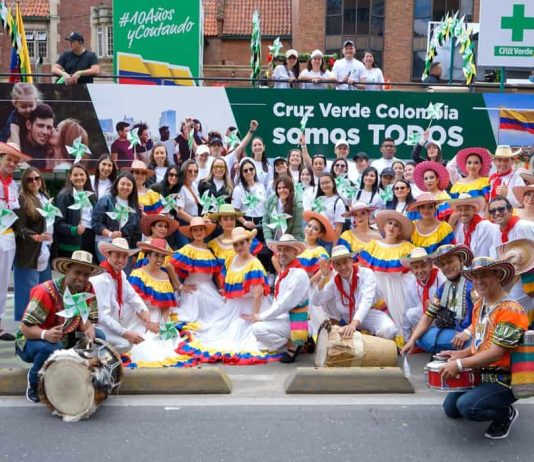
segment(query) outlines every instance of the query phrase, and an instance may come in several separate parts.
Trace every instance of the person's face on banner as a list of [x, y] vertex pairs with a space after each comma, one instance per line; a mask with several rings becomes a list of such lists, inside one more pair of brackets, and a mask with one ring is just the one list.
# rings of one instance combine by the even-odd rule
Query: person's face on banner
[[45, 119], [37, 118], [32, 124], [29, 120], [25, 123], [28, 131], [28, 135], [29, 141], [35, 144], [42, 146], [46, 145], [49, 141], [51, 136], [54, 129], [53, 124], [53, 119], [51, 118]]

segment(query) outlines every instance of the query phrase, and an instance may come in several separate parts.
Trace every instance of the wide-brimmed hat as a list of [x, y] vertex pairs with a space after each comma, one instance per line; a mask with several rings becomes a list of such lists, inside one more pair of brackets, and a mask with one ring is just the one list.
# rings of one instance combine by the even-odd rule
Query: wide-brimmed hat
[[473, 197], [467, 193], [461, 193], [457, 199], [449, 200], [448, 203], [452, 210], [456, 210], [457, 207], [462, 206], [473, 206], [477, 212], [483, 209], [485, 205], [485, 200], [483, 196], [477, 196]]
[[78, 250], [73, 252], [71, 258], [63, 257], [59, 257], [53, 260], [52, 265], [52, 269], [63, 274], [66, 274], [72, 265], [79, 265], [87, 267], [91, 270], [90, 276], [94, 276], [103, 273], [104, 269], [97, 265], [93, 264], [93, 258], [91, 253], [82, 250]]
[[153, 252], [167, 256], [172, 255], [172, 251], [168, 249], [168, 244], [165, 239], [157, 238], [153, 238], [143, 242], [138, 242], [137, 247], [145, 252]]
[[361, 201], [356, 201], [351, 205], [350, 209], [342, 214], [343, 217], [348, 217], [353, 215], [357, 212], [359, 211], [366, 210], [369, 212], [375, 211], [378, 208], [370, 205], [365, 202]]
[[278, 241], [271, 241], [268, 243], [268, 247], [273, 253], [277, 253], [279, 247], [290, 247], [296, 250], [298, 254], [302, 253], [306, 248], [306, 244], [302, 242], [297, 240], [293, 235], [289, 234], [283, 234]]
[[143, 216], [140, 222], [140, 228], [142, 232], [145, 236], [151, 236], [151, 228], [153, 224], [160, 221], [168, 223], [168, 229], [167, 233], [165, 237], [167, 237], [174, 233], [179, 227], [179, 223], [171, 217], [166, 215], [154, 214], [149, 214]]
[[438, 179], [438, 188], [443, 191], [448, 187], [450, 180], [450, 176], [446, 168], [441, 163], [433, 161], [423, 161], [415, 167], [413, 176], [413, 180], [417, 187], [422, 191], [427, 192], [428, 190], [424, 182], [424, 174], [429, 170], [434, 171]]
[[224, 216], [237, 217], [235, 218], [244, 216], [244, 213], [237, 210], [230, 204], [222, 204], [219, 208], [217, 212], [211, 213], [207, 215], [207, 218], [211, 220], [217, 221]]
[[404, 240], [410, 241], [412, 235], [414, 230], [414, 226], [413, 222], [401, 213], [393, 210], [381, 210], [375, 214], [376, 223], [382, 235], [384, 234], [384, 227], [387, 221], [392, 220], [397, 221], [401, 226], [401, 238]]
[[427, 261], [432, 262], [428, 253], [425, 248], [419, 247], [414, 247], [411, 251], [406, 257], [400, 259], [400, 263], [406, 268], [411, 269], [412, 263], [422, 261]]
[[216, 227], [216, 224], [205, 221], [202, 217], [193, 217], [190, 222], [189, 225], [179, 226], [179, 231], [185, 236], [192, 239], [191, 230], [192, 227], [200, 226], [204, 226], [206, 229], [206, 237], [212, 234]]
[[534, 191], [534, 184], [529, 184], [531, 185], [521, 186], [517, 186], [512, 188], [512, 191], [518, 202], [521, 204], [523, 203], [525, 194], [530, 191]]
[[486, 148], [478, 147], [469, 147], [461, 150], [457, 152], [456, 157], [457, 164], [463, 174], [467, 174], [466, 163], [468, 157], [472, 155], [476, 155], [480, 158], [482, 163], [482, 167], [480, 172], [480, 176], [488, 176], [492, 163], [492, 158], [490, 152]]
[[20, 151], [17, 146], [13, 143], [8, 143], [0, 142], [0, 157], [7, 154], [17, 157], [21, 161], [25, 162], [29, 162], [33, 159], [31, 156]]
[[429, 255], [430, 259], [439, 267], [440, 266], [439, 261], [440, 258], [454, 255], [458, 255], [461, 261], [462, 265], [467, 266], [471, 265], [472, 261], [474, 257], [472, 252], [469, 247], [462, 244], [455, 245], [453, 244], [446, 244], [441, 246], [437, 249], [433, 253]]
[[524, 238], [513, 240], [501, 245], [497, 246], [497, 256], [499, 260], [507, 261], [513, 265], [517, 275], [525, 273], [534, 267], [534, 240]]
[[478, 257], [473, 259], [471, 266], [466, 270], [462, 271], [462, 273], [467, 279], [472, 280], [473, 276], [483, 271], [493, 271], [498, 273], [499, 277], [499, 282], [502, 287], [507, 286], [514, 279], [515, 273], [514, 266], [510, 263], [506, 261], [498, 260], [488, 257]]
[[495, 158], [510, 158], [510, 159], [517, 156], [521, 154], [521, 149], [517, 150], [518, 151], [513, 151], [509, 145], [498, 145], [496, 148], [494, 155]]
[[238, 242], [245, 240], [250, 240], [254, 238], [257, 234], [257, 230], [255, 229], [249, 231], [242, 227], [237, 227], [232, 230], [230, 239], [222, 239], [223, 244], [230, 244], [232, 245]]
[[303, 212], [304, 221], [308, 223], [311, 219], [315, 219], [321, 223], [325, 230], [323, 237], [320, 239], [326, 242], [333, 242], [336, 237], [336, 233], [328, 218], [321, 214], [311, 210], [307, 210]]
[[534, 174], [526, 172], [518, 174], [520, 175], [520, 176], [524, 181], [526, 185], [529, 185], [534, 184]]
[[116, 252], [125, 253], [131, 256], [139, 252], [139, 249], [130, 249], [128, 243], [127, 239], [119, 237], [112, 240], [111, 242], [107, 241], [100, 241], [97, 246], [100, 252], [104, 257], [108, 258], [110, 252]]
[[408, 205], [406, 209], [408, 211], [412, 211], [417, 210], [418, 207], [428, 204], [432, 204], [436, 206], [445, 201], [442, 199], [436, 199], [434, 195], [430, 193], [424, 193], [419, 195], [416, 200]]
[[352, 259], [352, 257], [358, 252], [351, 252], [346, 246], [342, 245], [338, 245], [334, 247], [333, 247], [329, 261], [332, 262], [345, 259], [348, 258]]
[[147, 177], [151, 177], [156, 173], [152, 170], [147, 168], [147, 166], [143, 161], [139, 160], [134, 160], [131, 165], [130, 167], [124, 168], [124, 170], [133, 171], [144, 171], [147, 175]]

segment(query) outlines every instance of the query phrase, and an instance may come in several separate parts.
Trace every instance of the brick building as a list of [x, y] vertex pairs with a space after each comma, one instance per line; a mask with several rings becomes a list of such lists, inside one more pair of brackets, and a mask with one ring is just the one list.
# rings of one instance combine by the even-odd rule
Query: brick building
[[[353, 39], [358, 50], [371, 49], [390, 81], [418, 81], [421, 74], [426, 47], [428, 21], [439, 21], [447, 11], [458, 11], [470, 21], [478, 21], [480, 0], [204, 0], [204, 76], [231, 76], [246, 77], [251, 73], [248, 63], [252, 13], [255, 8], [260, 9], [263, 53], [267, 57], [268, 47], [276, 37], [280, 37], [286, 50], [291, 47], [305, 53], [317, 48], [330, 52], [339, 52], [344, 40]], [[105, 74], [112, 73], [113, 40], [112, 35], [112, 0], [19, 0], [22, 10], [32, 59], [42, 57], [43, 65], [39, 68], [33, 67], [34, 72], [49, 72], [51, 65], [68, 46], [63, 38], [76, 29], [85, 36], [86, 46], [96, 52], [99, 58]], [[0, 72], [9, 72], [10, 44], [5, 33], [0, 36]]]

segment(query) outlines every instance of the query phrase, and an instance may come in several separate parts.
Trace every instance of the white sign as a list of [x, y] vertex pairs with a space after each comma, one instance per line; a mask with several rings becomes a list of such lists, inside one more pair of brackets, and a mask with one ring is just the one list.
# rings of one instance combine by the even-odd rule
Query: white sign
[[480, 11], [480, 31], [478, 45], [478, 55], [477, 64], [483, 66], [501, 66], [534, 68], [534, 0], [481, 0]]

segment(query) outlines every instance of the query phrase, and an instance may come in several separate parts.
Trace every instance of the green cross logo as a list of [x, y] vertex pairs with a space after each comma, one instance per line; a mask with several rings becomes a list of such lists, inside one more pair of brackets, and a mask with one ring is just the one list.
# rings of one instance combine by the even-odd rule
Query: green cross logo
[[501, 29], [508, 29], [512, 30], [512, 41], [517, 42], [523, 41], [524, 37], [524, 30], [534, 30], [534, 17], [525, 17], [525, 4], [513, 4], [513, 15], [510, 17], [501, 17]]

